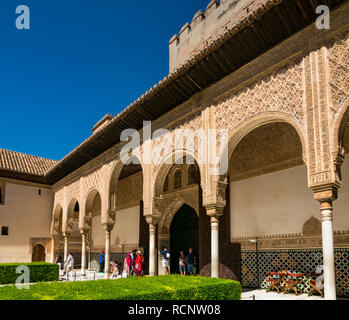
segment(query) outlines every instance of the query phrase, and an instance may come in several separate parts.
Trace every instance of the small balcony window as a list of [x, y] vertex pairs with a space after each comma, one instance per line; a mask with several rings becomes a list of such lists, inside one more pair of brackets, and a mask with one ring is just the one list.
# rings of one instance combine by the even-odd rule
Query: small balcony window
[[4, 236], [8, 236], [9, 234], [9, 227], [7, 226], [2, 226], [1, 231], [1, 235]]

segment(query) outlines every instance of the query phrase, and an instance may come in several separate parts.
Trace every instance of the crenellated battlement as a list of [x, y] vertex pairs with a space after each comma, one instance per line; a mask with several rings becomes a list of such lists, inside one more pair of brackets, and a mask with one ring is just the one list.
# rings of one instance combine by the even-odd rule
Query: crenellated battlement
[[211, 0], [210, 2], [204, 11], [200, 10], [195, 14], [190, 24], [186, 23], [180, 30], [177, 36], [177, 33], [170, 39], [169, 46], [169, 68], [171, 73], [204, 48], [209, 43], [218, 37], [233, 25], [237, 24], [240, 20], [249, 16], [251, 12], [255, 11], [265, 0]]

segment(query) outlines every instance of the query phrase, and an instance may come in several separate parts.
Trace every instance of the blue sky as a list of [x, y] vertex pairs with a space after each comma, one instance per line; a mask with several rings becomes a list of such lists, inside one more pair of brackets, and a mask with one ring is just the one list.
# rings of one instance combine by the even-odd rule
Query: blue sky
[[[205, 10], [209, 0], [152, 0], [146, 1], [90, 0], [0, 0], [0, 148], [3, 148], [59, 160], [72, 150], [91, 134], [93, 125], [107, 113], [117, 114], [161, 79], [168, 74], [168, 43], [173, 34], [178, 32], [186, 22], [190, 22], [195, 13], [200, 9]], [[30, 30], [18, 30], [15, 26], [16, 15], [15, 10], [18, 5], [27, 5], [30, 9]]]

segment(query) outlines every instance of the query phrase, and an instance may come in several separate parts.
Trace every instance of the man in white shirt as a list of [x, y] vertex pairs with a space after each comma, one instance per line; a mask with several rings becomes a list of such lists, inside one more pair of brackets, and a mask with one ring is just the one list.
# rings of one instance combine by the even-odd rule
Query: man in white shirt
[[68, 257], [66, 262], [65, 263], [63, 273], [63, 275], [65, 275], [67, 271], [69, 276], [69, 271], [73, 272], [74, 266], [74, 259], [71, 253], [68, 253]]

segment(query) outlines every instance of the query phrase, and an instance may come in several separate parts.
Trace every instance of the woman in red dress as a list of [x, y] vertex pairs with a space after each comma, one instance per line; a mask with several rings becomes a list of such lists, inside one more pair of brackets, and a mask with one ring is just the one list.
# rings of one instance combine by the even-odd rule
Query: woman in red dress
[[142, 276], [143, 272], [143, 266], [144, 258], [141, 252], [139, 250], [137, 253], [136, 263], [135, 261], [136, 276]]

